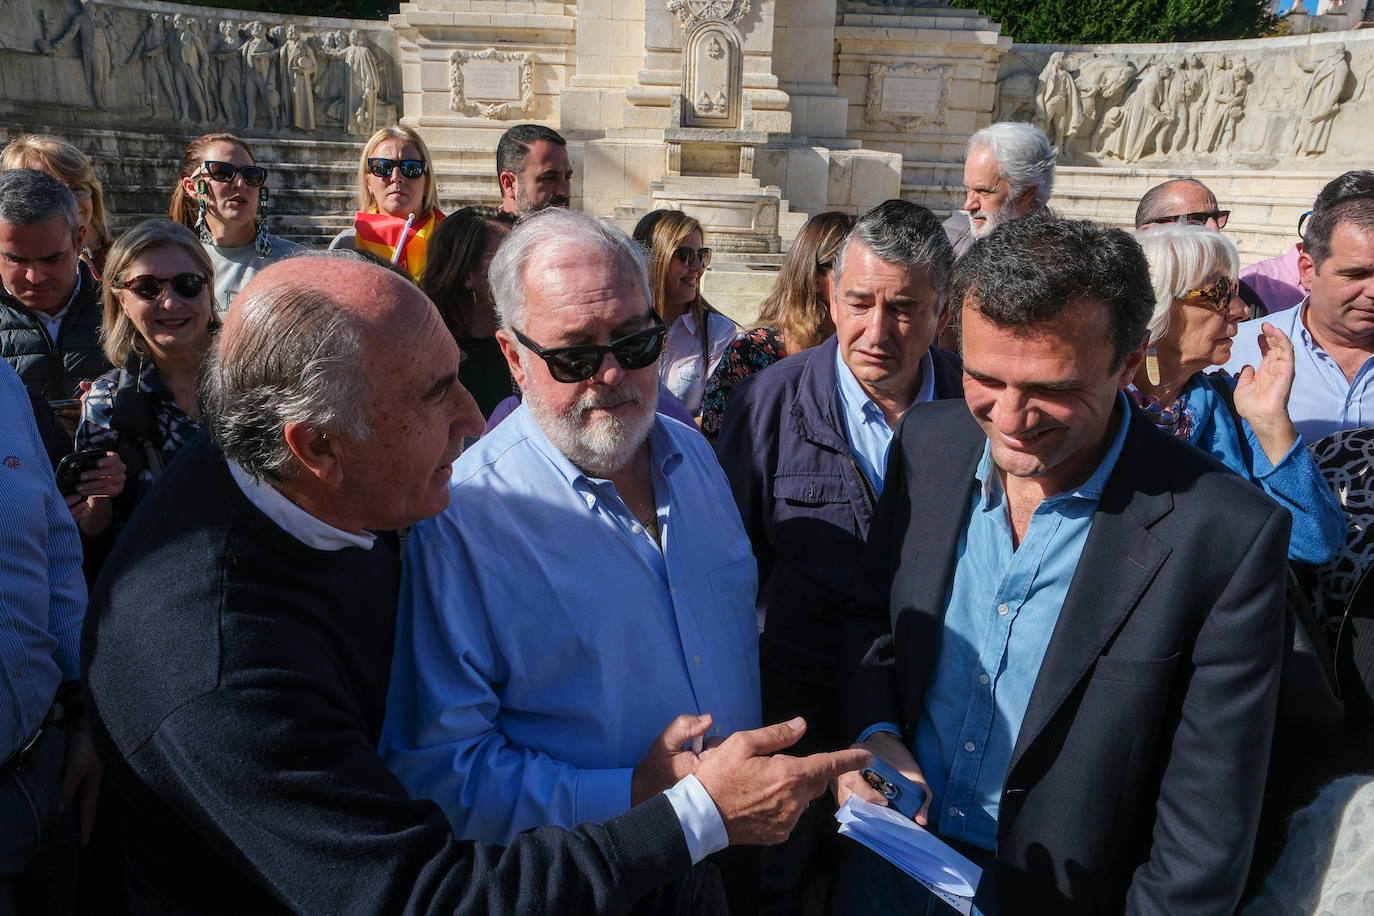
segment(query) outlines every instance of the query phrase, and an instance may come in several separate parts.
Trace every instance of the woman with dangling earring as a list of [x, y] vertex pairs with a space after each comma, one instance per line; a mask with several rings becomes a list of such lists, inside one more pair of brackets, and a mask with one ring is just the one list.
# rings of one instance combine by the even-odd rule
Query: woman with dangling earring
[[197, 232], [214, 266], [215, 296], [221, 315], [227, 311], [237, 293], [263, 267], [305, 247], [270, 233], [268, 218], [269, 191], [266, 185], [268, 170], [257, 165], [247, 145], [233, 134], [215, 133], [200, 136], [189, 143], [181, 163], [178, 182], [172, 193], [169, 215], [175, 221]]

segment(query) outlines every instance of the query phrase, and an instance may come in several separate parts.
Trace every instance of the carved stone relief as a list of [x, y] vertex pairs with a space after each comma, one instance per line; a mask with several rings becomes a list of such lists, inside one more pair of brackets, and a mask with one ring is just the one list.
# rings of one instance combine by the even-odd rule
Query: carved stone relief
[[737, 24], [748, 14], [752, 0], [668, 0], [665, 9], [677, 15], [683, 30], [689, 30], [698, 23], [707, 20], [714, 20]]
[[1066, 162], [1133, 163], [1161, 156], [1194, 158], [1220, 165], [1241, 154], [1251, 164], [1323, 156], [1330, 146], [1342, 112], [1349, 108], [1374, 109], [1374, 98], [1361, 98], [1374, 66], [1357, 75], [1351, 66], [1362, 59], [1338, 42], [1306, 49], [1273, 48], [1245, 54], [1234, 51], [1192, 51], [1128, 56], [1058, 50], [1050, 54], [1038, 76], [1036, 118]]
[[450, 56], [450, 109], [457, 112], [474, 111], [486, 118], [495, 119], [514, 118], [534, 113], [536, 102], [533, 86], [533, 56], [527, 52], [509, 53], [490, 48], [480, 51], [455, 50]]
[[887, 124], [901, 131], [912, 131], [920, 128], [941, 127], [945, 126], [949, 91], [953, 70], [948, 66], [916, 64], [873, 64], [869, 68], [868, 86], [863, 121], [869, 125]]
[[[389, 99], [392, 62], [369, 45], [364, 30], [307, 32], [303, 26], [274, 17], [253, 21], [207, 15], [211, 12], [194, 6], [173, 14], [88, 0], [38, 0], [41, 9], [29, 23], [11, 20], [0, 58], [0, 79], [5, 83], [4, 102], [16, 111], [74, 108], [111, 113], [90, 125], [126, 126], [131, 118], [200, 129], [218, 128], [258, 135], [289, 130], [307, 133], [326, 131], [369, 134], [380, 121], [379, 105], [389, 120], [395, 114]], [[63, 58], [80, 62], [77, 81]], [[51, 61], [35, 65], [34, 54]]]
[[687, 37], [684, 47], [684, 96], [688, 103], [684, 121], [685, 126], [727, 128], [740, 127], [743, 61], [738, 32], [732, 26], [720, 21], [706, 21], [695, 28]]

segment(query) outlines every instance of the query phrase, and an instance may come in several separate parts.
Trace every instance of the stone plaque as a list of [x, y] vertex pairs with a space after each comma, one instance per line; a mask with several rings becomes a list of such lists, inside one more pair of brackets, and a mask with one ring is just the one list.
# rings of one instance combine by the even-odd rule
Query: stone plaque
[[508, 118], [528, 115], [534, 111], [536, 102], [533, 87], [533, 61], [530, 52], [501, 52], [491, 47], [481, 51], [455, 50], [450, 54], [450, 109], [457, 112], [474, 111], [485, 118]]
[[883, 112], [900, 114], [917, 115], [931, 111], [940, 103], [941, 83], [936, 77], [908, 76], [891, 75], [881, 79], [880, 107]]
[[465, 96], [470, 99], [492, 101], [512, 101], [520, 99], [520, 65], [515, 62], [501, 62], [493, 60], [470, 60], [462, 65]]
[[910, 131], [922, 127], [941, 127], [945, 125], [952, 68], [947, 66], [912, 64], [891, 65], [874, 63], [870, 66], [868, 90], [863, 120], [869, 125], [888, 124], [902, 131]]

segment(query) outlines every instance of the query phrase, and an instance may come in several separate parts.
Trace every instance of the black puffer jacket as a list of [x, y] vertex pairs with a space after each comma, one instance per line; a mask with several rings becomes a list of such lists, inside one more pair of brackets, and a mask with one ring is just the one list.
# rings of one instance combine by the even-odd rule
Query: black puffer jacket
[[84, 262], [79, 262], [80, 284], [78, 295], [62, 321], [57, 342], [53, 341], [35, 312], [0, 287], [0, 356], [11, 364], [31, 392], [47, 400], [76, 397], [79, 393], [78, 381], [95, 379], [111, 368], [102, 351], [99, 332], [102, 305], [100, 285]]

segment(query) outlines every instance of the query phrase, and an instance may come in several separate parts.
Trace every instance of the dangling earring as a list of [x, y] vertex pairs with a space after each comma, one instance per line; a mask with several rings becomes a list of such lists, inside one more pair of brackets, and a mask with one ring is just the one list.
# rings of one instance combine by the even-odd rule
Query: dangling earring
[[268, 258], [271, 253], [271, 242], [269, 236], [268, 204], [269, 194], [268, 187], [260, 187], [257, 214], [258, 227], [255, 239], [255, 250], [258, 258]]
[[1145, 363], [1146, 375], [1151, 385], [1159, 386], [1160, 382], [1160, 373], [1156, 350], [1152, 345], [1147, 350], [1145, 356]]
[[198, 215], [194, 226], [198, 231], [200, 240], [204, 246], [214, 246], [214, 239], [207, 222], [207, 202], [209, 193], [207, 180], [202, 177], [197, 181]]

